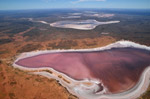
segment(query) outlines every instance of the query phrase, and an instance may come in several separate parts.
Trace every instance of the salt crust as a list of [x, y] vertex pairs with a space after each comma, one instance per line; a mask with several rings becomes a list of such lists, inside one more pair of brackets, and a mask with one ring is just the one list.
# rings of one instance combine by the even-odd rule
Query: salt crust
[[[130, 41], [126, 41], [122, 40], [115, 43], [113, 43], [104, 47], [93, 48], [89, 49], [79, 49], [61, 50], [43, 50], [28, 52], [23, 53], [17, 56], [15, 61], [13, 64], [14, 67], [23, 70], [32, 71], [34, 72], [29, 72], [35, 74], [42, 75], [49, 78], [53, 78], [59, 81], [61, 85], [62, 85], [67, 88], [68, 91], [73, 94], [77, 96], [82, 99], [93, 99], [91, 98], [98, 99], [134, 99], [138, 97], [146, 91], [150, 83], [150, 67], [147, 67], [143, 73], [142, 74], [139, 81], [138, 82], [133, 88], [125, 92], [120, 93], [116, 94], [106, 94], [107, 90], [107, 87], [104, 86], [101, 80], [93, 79], [92, 80], [86, 79], [79, 81], [73, 79], [69, 77], [65, 74], [59, 72], [51, 68], [28, 68], [20, 66], [16, 64], [15, 63], [21, 59], [29, 57], [34, 56], [41, 54], [53, 53], [62, 52], [86, 52], [97, 51], [101, 51], [110, 49], [115, 48], [123, 48], [127, 47], [143, 49], [148, 50], [150, 51], [150, 47], [143, 45], [138, 44]], [[98, 84], [101, 83], [104, 88], [101, 92], [96, 93], [99, 89], [99, 88]], [[70, 82], [72, 83], [68, 83], [58, 77], [58, 75], [61, 75], [62, 77]], [[45, 71], [39, 71], [42, 70], [49, 70], [53, 72], [53, 74], [51, 74]], [[91, 83], [91, 85], [87, 85], [83, 83], [88, 83], [86, 82]]]

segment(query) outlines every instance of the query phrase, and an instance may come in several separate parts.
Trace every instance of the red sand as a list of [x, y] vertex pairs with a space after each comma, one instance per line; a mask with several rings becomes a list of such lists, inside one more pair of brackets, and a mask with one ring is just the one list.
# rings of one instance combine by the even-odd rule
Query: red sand
[[18, 60], [15, 64], [25, 67], [32, 68], [49, 67], [54, 69], [60, 72], [62, 72], [75, 79], [79, 80], [87, 78], [92, 79], [97, 79], [101, 80], [111, 93], [116, 93], [128, 90], [129, 89], [135, 85], [139, 79], [141, 75], [141, 74], [147, 66], [150, 66], [150, 51], [145, 50], [141, 49], [131, 48], [116, 48], [112, 49], [103, 51], [83, 52], [62, 52], [56, 53], [42, 54]]

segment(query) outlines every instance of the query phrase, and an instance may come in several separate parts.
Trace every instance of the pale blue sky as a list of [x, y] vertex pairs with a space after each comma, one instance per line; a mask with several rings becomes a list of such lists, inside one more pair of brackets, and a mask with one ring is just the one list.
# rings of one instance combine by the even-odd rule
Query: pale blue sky
[[150, 9], [150, 0], [0, 0], [0, 10], [6, 10], [23, 9], [38, 9], [61, 8], [131, 8], [146, 9]]

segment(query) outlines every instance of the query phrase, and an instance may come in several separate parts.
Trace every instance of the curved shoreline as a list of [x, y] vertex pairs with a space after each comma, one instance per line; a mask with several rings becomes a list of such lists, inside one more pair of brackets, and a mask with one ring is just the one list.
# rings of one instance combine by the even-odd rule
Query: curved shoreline
[[[93, 51], [101, 51], [113, 48], [118, 48], [131, 47], [143, 49], [150, 50], [150, 47], [145, 46], [143, 45], [137, 44], [133, 42], [127, 41], [118, 41], [118, 42], [111, 44], [105, 47], [95, 48], [91, 49], [87, 49], [73, 50], [75, 49], [67, 50], [55, 50], [45, 51], [29, 52], [20, 54], [14, 63], [13, 65], [15, 67], [24, 70], [30, 71], [34, 73], [35, 74], [37, 74], [45, 76], [49, 78], [53, 78], [59, 81], [62, 85], [68, 89], [68, 91], [77, 96], [80, 98], [87, 98], [85, 99], [91, 98], [95, 98], [102, 99], [100, 98], [113, 99], [124, 99], [129, 98], [127, 99], [136, 98], [144, 92], [144, 90], [145, 92], [150, 82], [150, 80], [148, 80], [150, 77], [150, 67], [147, 67], [142, 74], [138, 83], [131, 89], [125, 92], [116, 94], [103, 95], [107, 90], [107, 89], [103, 84], [104, 89], [103, 91], [97, 94], [92, 94], [97, 91], [98, 91], [99, 87], [98, 88], [97, 84], [102, 83], [95, 79], [96, 80], [89, 80], [87, 79], [80, 81], [75, 80], [62, 73], [59, 72], [51, 68], [36, 68], [38, 69], [32, 68], [28, 68], [22, 67], [16, 64], [15, 63], [17, 61], [21, 59], [33, 56], [40, 54], [52, 53], [59, 52], [73, 52], [84, 51], [88, 52]], [[70, 81], [71, 83], [69, 84], [65, 81], [59, 78], [58, 75], [60, 75], [65, 79]], [[49, 70], [53, 72], [53, 74], [51, 74], [45, 71], [41, 71], [44, 70]], [[87, 85], [83, 83], [88, 83], [86, 82], [91, 83], [91, 85]], [[144, 82], [147, 85], [147, 86], [144, 86]]]

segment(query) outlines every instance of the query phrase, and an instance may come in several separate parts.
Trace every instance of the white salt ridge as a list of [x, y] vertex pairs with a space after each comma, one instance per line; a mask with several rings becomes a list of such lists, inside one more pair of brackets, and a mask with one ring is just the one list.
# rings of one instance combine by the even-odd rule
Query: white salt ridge
[[82, 15], [82, 13], [69, 13], [69, 15]]
[[96, 13], [94, 14], [84, 14], [84, 16], [92, 17], [103, 18], [107, 18], [115, 16], [114, 14], [100, 14]]
[[44, 24], [50, 24], [45, 21], [36, 21]]
[[65, 17], [61, 17], [61, 18], [65, 18], [69, 19], [74, 18], [81, 18], [81, 16], [69, 16]]
[[[103, 84], [102, 82], [96, 79], [88, 80], [90, 79], [85, 79], [81, 81], [78, 81], [71, 78], [66, 75], [55, 70], [51, 68], [28, 68], [20, 66], [16, 64], [15, 63], [16, 62], [21, 59], [37, 55], [42, 54], [60, 52], [80, 52], [101, 51], [114, 48], [122, 48], [129, 47], [142, 49], [149, 50], [150, 52], [150, 47], [143, 45], [138, 44], [130, 41], [124, 41], [122, 40], [104, 47], [95, 48], [89, 49], [79, 49], [61, 50], [50, 50], [38, 51], [28, 52], [20, 54], [17, 58], [13, 65], [15, 68], [19, 68], [19, 69], [32, 71], [33, 70], [49, 70], [53, 72], [55, 74], [51, 74], [47, 72], [34, 72], [34, 74], [37, 74], [42, 75], [49, 78], [53, 78], [57, 80], [65, 87], [66, 87], [69, 92], [77, 96], [82, 99], [119, 99], [134, 99], [138, 97], [142, 94], [147, 90], [148, 86], [150, 83], [150, 67], [147, 67], [140, 78], [139, 82], [131, 89], [125, 92], [116, 94], [104, 94], [108, 91], [107, 89]], [[57, 75], [62, 75], [63, 77], [71, 82], [70, 84], [67, 83], [58, 77]], [[99, 90], [99, 86], [98, 85], [100, 82], [104, 88], [104, 90], [98, 93], [94, 93]], [[85, 85], [84, 82], [88, 82], [92, 84], [91, 86]]]

